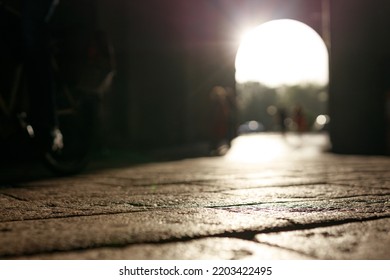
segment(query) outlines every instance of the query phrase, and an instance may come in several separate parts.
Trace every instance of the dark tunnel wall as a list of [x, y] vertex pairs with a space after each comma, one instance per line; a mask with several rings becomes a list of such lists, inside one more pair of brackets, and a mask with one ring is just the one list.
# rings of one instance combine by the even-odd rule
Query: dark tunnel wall
[[141, 144], [147, 146], [180, 144], [185, 142], [204, 140], [207, 136], [208, 93], [212, 86], [220, 84], [234, 87], [234, 61], [237, 45], [233, 45], [226, 24], [232, 24], [221, 12], [217, 1], [130, 1], [118, 1], [102, 3], [103, 17], [103, 24], [113, 36], [117, 51], [118, 71], [116, 98], [117, 106], [127, 106], [126, 113], [113, 116], [114, 122], [123, 133], [126, 139], [137, 145]]
[[386, 137], [386, 129], [389, 125], [385, 119], [386, 94], [389, 90], [390, 45], [388, 30], [390, 23], [388, 15], [390, 11], [390, 5], [388, 1], [359, 1], [345, 0], [343, 1], [332, 1], [331, 12], [331, 37], [332, 41], [330, 71], [330, 101], [329, 106], [332, 119], [330, 134], [334, 151], [339, 153], [366, 154], [385, 154], [390, 142]]

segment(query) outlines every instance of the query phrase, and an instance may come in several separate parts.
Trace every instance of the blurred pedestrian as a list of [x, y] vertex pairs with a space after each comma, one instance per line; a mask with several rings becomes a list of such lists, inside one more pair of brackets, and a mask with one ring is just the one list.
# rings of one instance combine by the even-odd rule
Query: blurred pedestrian
[[277, 110], [277, 122], [280, 130], [283, 135], [286, 133], [287, 129], [286, 123], [287, 117], [287, 113], [285, 108], [283, 107], [279, 107]]
[[307, 123], [304, 111], [302, 106], [298, 104], [299, 105], [296, 105], [293, 111], [293, 121], [295, 125], [296, 129], [298, 133], [302, 133], [306, 131], [307, 129]]

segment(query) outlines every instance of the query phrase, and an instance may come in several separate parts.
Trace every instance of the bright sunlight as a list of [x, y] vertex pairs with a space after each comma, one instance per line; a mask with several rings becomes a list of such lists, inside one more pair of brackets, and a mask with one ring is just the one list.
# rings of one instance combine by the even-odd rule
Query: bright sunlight
[[328, 84], [328, 51], [321, 37], [311, 28], [305, 24], [298, 21], [287, 19], [268, 21], [267, 22], [248, 32], [243, 38], [237, 53], [236, 60], [236, 80], [238, 83], [253, 82], [259, 82], [270, 87], [277, 87], [283, 85], [290, 85], [312, 83], [322, 85]]

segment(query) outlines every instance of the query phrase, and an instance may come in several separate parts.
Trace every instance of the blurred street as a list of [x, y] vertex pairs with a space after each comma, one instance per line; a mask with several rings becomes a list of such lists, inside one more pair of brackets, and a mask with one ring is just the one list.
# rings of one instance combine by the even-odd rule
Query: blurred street
[[272, 134], [252, 134], [236, 138], [226, 156], [216, 157], [201, 157], [178, 160], [127, 165], [123, 164], [111, 164], [109, 159], [103, 163], [93, 163], [106, 168], [92, 168], [76, 176], [63, 178], [30, 176], [31, 179], [0, 184], [0, 259], [390, 259], [390, 158], [383, 156], [366, 156], [340, 155], [328, 153], [329, 145], [327, 135], [321, 134], [288, 135]]

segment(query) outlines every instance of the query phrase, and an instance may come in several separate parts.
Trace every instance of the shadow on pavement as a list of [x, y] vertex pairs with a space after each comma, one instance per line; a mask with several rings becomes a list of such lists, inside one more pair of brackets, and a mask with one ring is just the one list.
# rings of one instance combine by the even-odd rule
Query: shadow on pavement
[[[229, 161], [237, 162], [258, 163], [258, 162], [265, 163], [270, 162], [288, 157], [308, 157], [321, 154], [329, 150], [329, 142], [327, 135], [317, 134], [296, 135], [296, 134], [283, 135], [276, 133], [261, 133], [255, 134], [239, 136], [232, 142], [232, 146], [224, 157]], [[156, 162], [163, 162], [183, 159], [188, 158], [205, 157], [209, 156], [209, 147], [207, 143], [197, 143], [183, 146], [151, 150], [137, 151], [126, 149], [101, 149], [92, 156], [89, 164], [86, 169], [80, 173], [83, 174], [99, 172], [99, 170], [126, 167]], [[13, 157], [0, 159], [0, 186], [17, 186], [19, 183], [44, 179], [58, 177], [45, 168], [38, 158], [31, 155], [27, 157]]]
[[[208, 148], [207, 144], [202, 143], [200, 144], [190, 145], [143, 151], [138, 151], [126, 149], [101, 149], [93, 154], [90, 161], [85, 170], [75, 175], [93, 173], [101, 170], [115, 168], [127, 167], [156, 162], [160, 162], [207, 156]], [[37, 156], [26, 153], [15, 153], [4, 157], [0, 157], [0, 186], [16, 186], [22, 182], [33, 181], [51, 178], [60, 177], [54, 174], [46, 168], [41, 160]]]

